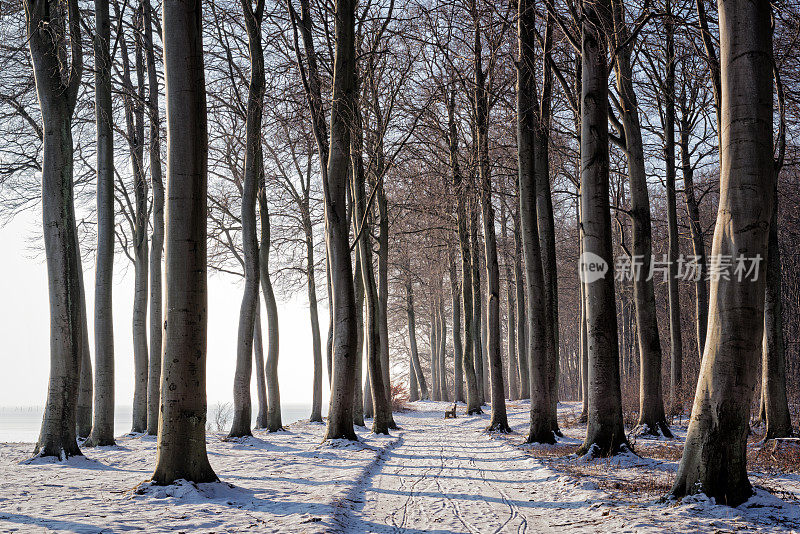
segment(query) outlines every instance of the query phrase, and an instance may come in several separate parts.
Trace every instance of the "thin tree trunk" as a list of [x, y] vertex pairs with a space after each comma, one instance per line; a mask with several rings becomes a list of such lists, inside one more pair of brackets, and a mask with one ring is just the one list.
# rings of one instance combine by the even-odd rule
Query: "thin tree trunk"
[[792, 436], [793, 432], [787, 398], [785, 351], [783, 335], [781, 264], [778, 230], [778, 192], [777, 181], [778, 173], [776, 168], [773, 201], [773, 213], [770, 225], [766, 266], [766, 284], [764, 330], [762, 354], [762, 403], [764, 410], [766, 426], [765, 440]]
[[87, 438], [91, 434], [92, 421], [93, 379], [88, 330], [88, 316], [86, 310], [84, 282], [79, 242], [75, 242], [79, 260], [79, 300], [81, 320], [80, 324], [81, 356], [81, 366], [79, 382], [79, 390], [76, 411], [76, 433], [78, 437]]
[[389, 345], [388, 314], [389, 252], [389, 224], [388, 203], [384, 189], [382, 177], [385, 171], [382, 143], [378, 145], [377, 154], [377, 167], [376, 171], [377, 183], [372, 186], [377, 187], [378, 225], [379, 234], [378, 241], [378, 319], [379, 323], [381, 367], [383, 375], [383, 384], [389, 408], [389, 428], [394, 429], [398, 428], [393, 418], [391, 406], [391, 387]]
[[[281, 406], [278, 373], [279, 345], [279, 330], [278, 309], [269, 272], [269, 252], [271, 241], [269, 212], [263, 180], [259, 197], [259, 206], [261, 222], [261, 244], [259, 258], [261, 288], [264, 297], [267, 319], [267, 332], [268, 336], [267, 355], [265, 369], [267, 390], [268, 408], [267, 423], [266, 428], [268, 432], [275, 432], [283, 430], [281, 412]], [[262, 171], [262, 181], [264, 176]]]
[[[252, 435], [251, 430], [252, 413], [250, 387], [252, 372], [254, 334], [256, 325], [256, 316], [260, 307], [259, 288], [261, 270], [266, 271], [268, 266], [260, 266], [262, 256], [268, 259], [269, 245], [269, 221], [265, 209], [261, 209], [261, 231], [262, 243], [260, 251], [257, 232], [256, 203], [265, 203], [263, 187], [263, 166], [261, 142], [261, 130], [265, 84], [264, 62], [261, 41], [261, 23], [263, 16], [263, 0], [259, 0], [255, 12], [249, 0], [244, 0], [242, 4], [243, 16], [247, 30], [251, 69], [247, 103], [245, 153], [240, 217], [245, 281], [239, 316], [236, 365], [233, 393], [233, 422], [228, 437], [233, 438]], [[273, 344], [270, 315], [270, 304], [265, 292], [269, 329], [268, 359], [271, 355]], [[262, 279], [261, 284], [267, 285], [268, 281]], [[269, 427], [269, 413], [266, 427]]]
[[461, 310], [459, 284], [454, 251], [452, 247], [448, 247], [449, 274], [451, 289], [451, 297], [453, 328], [454, 364], [454, 400], [464, 402], [463, 351], [463, 347], [461, 335]]
[[[446, 369], [446, 355], [447, 333], [447, 324], [443, 296], [439, 301], [438, 317], [439, 319], [439, 336], [438, 371], [440, 398], [441, 401], [449, 401], [450, 396], [447, 388]], [[440, 294], [443, 294], [443, 290]]]
[[202, 34], [202, 6], [200, 1], [189, 2], [165, 0], [163, 4], [163, 22], [168, 144], [166, 254], [166, 320], [161, 387], [161, 400], [156, 465], [152, 479], [155, 484], [168, 485], [181, 478], [196, 483], [217, 481], [217, 477], [207, 460], [205, 432], [207, 404], [206, 393], [207, 299], [207, 151], [208, 143]]
[[94, 44], [95, 66], [95, 111], [97, 134], [97, 249], [96, 255], [94, 324], [95, 360], [94, 419], [91, 434], [85, 445], [105, 446], [114, 444], [114, 348], [112, 299], [114, 252], [114, 178], [113, 113], [111, 97], [110, 17], [108, 0], [95, 0], [95, 29]]
[[346, 190], [350, 180], [351, 132], [356, 102], [354, 31], [355, 11], [355, 0], [336, 0], [336, 43], [331, 116], [330, 152], [327, 163], [328, 168], [324, 191], [326, 222], [326, 234], [333, 309], [332, 314], [333, 335], [332, 350], [334, 365], [328, 423], [325, 439], [357, 439], [353, 426], [353, 405], [355, 378], [357, 341], [355, 299], [349, 237], [349, 227], [346, 205]]
[[382, 343], [380, 331], [381, 325], [380, 299], [373, 269], [372, 246], [370, 240], [371, 235], [369, 217], [365, 217], [366, 200], [364, 171], [361, 159], [362, 134], [360, 112], [356, 109], [351, 158], [353, 169], [352, 175], [353, 205], [353, 221], [359, 221], [364, 226], [357, 244], [359, 253], [366, 308], [365, 321], [365, 342], [371, 395], [374, 412], [372, 432], [376, 434], [388, 434], [391, 423], [391, 408], [384, 384], [384, 374], [382, 368]]
[[[594, 3], [584, 3], [585, 18], [582, 23], [581, 166], [581, 207], [584, 257], [582, 263], [586, 295], [588, 346], [588, 421], [586, 438], [578, 453], [605, 456], [616, 454], [627, 442], [622, 416], [614, 279], [610, 269], [613, 264], [611, 228], [609, 205], [609, 156], [608, 135], [607, 60], [606, 45], [602, 29], [611, 16], [609, 0], [602, 0]], [[588, 268], [592, 265], [605, 267], [600, 278], [595, 280]]]
[[413, 291], [413, 286], [410, 278], [407, 278], [405, 284], [407, 304], [408, 325], [410, 341], [412, 363], [420, 390], [422, 399], [428, 399], [429, 395], [427, 386], [420, 362], [416, 337], [416, 326]]
[[690, 129], [685, 95], [681, 100], [682, 114], [679, 140], [681, 151], [681, 164], [685, 198], [689, 217], [689, 224], [694, 256], [698, 266], [698, 271], [695, 277], [696, 328], [699, 356], [702, 360], [707, 332], [708, 312], [707, 262], [703, 231], [701, 225], [698, 205], [694, 191], [694, 180], [689, 147], [689, 141]]
[[409, 401], [414, 402], [420, 399], [419, 395], [419, 391], [417, 378], [412, 355], [410, 355], [409, 360]]
[[474, 342], [473, 349], [474, 365], [477, 383], [479, 402], [480, 406], [486, 403], [485, 388], [482, 341], [481, 332], [482, 298], [480, 270], [479, 249], [477, 235], [477, 216], [476, 202], [473, 196], [470, 203], [470, 229], [471, 260], [472, 304], [473, 311], [472, 324], [472, 335]]
[[528, 329], [527, 359], [530, 381], [530, 427], [526, 442], [555, 443], [551, 404], [552, 397], [549, 360], [547, 353], [547, 323], [550, 319], [543, 304], [546, 296], [541, 247], [537, 217], [536, 158], [535, 61], [535, 6], [533, 0], [520, 0], [518, 4], [518, 51], [519, 57], [517, 67], [517, 125], [519, 198], [520, 235], [524, 250]]
[[611, 0], [614, 31], [611, 43], [616, 49], [615, 76], [622, 109], [621, 120], [624, 127], [625, 151], [627, 158], [630, 192], [630, 216], [632, 223], [632, 238], [633, 260], [642, 267], [640, 273], [633, 272], [633, 288], [640, 359], [639, 416], [637, 427], [642, 434], [672, 436], [666, 421], [662, 391], [661, 367], [662, 355], [657, 320], [653, 280], [650, 275], [652, 258], [651, 214], [642, 137], [637, 100], [633, 84], [633, 70], [631, 64], [631, 45], [626, 44], [629, 40], [623, 6], [620, 0]]
[[519, 207], [513, 212], [515, 249], [514, 281], [516, 293], [517, 349], [519, 371], [520, 399], [530, 399], [530, 376], [528, 356], [529, 326], [526, 302], [526, 282], [524, 277], [523, 264], [525, 260], [523, 250], [522, 231], [520, 222]]
[[519, 379], [519, 367], [516, 352], [516, 329], [517, 331], [515, 309], [516, 305], [515, 300], [515, 289], [513, 286], [511, 269], [508, 265], [506, 271], [507, 283], [506, 288], [508, 321], [507, 322], [508, 336], [507, 343], [508, 356], [509, 398], [512, 400], [517, 400], [521, 398], [520, 394]]
[[256, 429], [265, 429], [268, 424], [268, 409], [267, 390], [265, 376], [265, 365], [264, 358], [260, 298], [257, 302], [255, 313], [253, 346], [257, 388], [258, 410], [256, 421]]
[[361, 265], [360, 255], [356, 253], [354, 275], [354, 280], [356, 307], [357, 325], [357, 337], [358, 341], [357, 345], [354, 396], [354, 424], [358, 426], [365, 427], [365, 416], [372, 417], [372, 405], [371, 392], [369, 395], [369, 413], [365, 414], [366, 406], [365, 397], [365, 393], [369, 393], [369, 381], [367, 380], [366, 384], [367, 392], [362, 387], [364, 344], [364, 303], [365, 297], [364, 293], [363, 276]]
[[317, 300], [313, 234], [307, 200], [303, 214], [306, 246], [307, 264], [307, 278], [309, 309], [312, 338], [313, 360], [312, 407], [310, 422], [322, 422], [322, 352]]
[[672, 17], [670, 0], [666, 0], [666, 8], [668, 15], [665, 21], [666, 45], [666, 71], [664, 92], [665, 108], [664, 122], [665, 148], [665, 172], [669, 246], [668, 251], [669, 273], [668, 290], [670, 321], [670, 399], [669, 408], [670, 414], [682, 413], [681, 391], [682, 383], [682, 335], [678, 271], [679, 239], [677, 217], [675, 181], [676, 177], [674, 124], [675, 126], [675, 64], [676, 60], [674, 46], [674, 21]]
[[164, 196], [165, 192], [163, 183], [160, 151], [161, 143], [158, 78], [155, 60], [155, 50], [152, 38], [152, 20], [153, 12], [149, 0], [142, 0], [144, 28], [144, 41], [148, 80], [149, 144], [150, 173], [153, 192], [153, 230], [151, 238], [150, 261], [150, 336], [147, 401], [147, 434], [156, 435], [158, 431], [163, 330], [162, 285], [162, 265], [164, 241]]
[[558, 315], [558, 291], [554, 220], [550, 182], [549, 148], [552, 90], [552, 72], [550, 68], [550, 57], [552, 53], [552, 38], [554, 22], [552, 16], [548, 15], [544, 43], [544, 72], [541, 99], [539, 105], [539, 118], [534, 139], [535, 147], [536, 207], [545, 288], [546, 344], [550, 385], [551, 419], [554, 432], [560, 436], [557, 414], [559, 372]]
[[[775, 182], [772, 136], [773, 100], [771, 7], [767, 1], [728, 0], [719, 3], [721, 58], [721, 104], [720, 199], [711, 257], [741, 257], [759, 266], [767, 255]], [[735, 507], [750, 497], [753, 491], [747, 476], [747, 446], [750, 406], [757, 379], [757, 367], [764, 327], [765, 275], [738, 277], [735, 273], [728, 277], [714, 277], [711, 282], [708, 334], [683, 456], [671, 494], [678, 496], [701, 491], [718, 502]]]

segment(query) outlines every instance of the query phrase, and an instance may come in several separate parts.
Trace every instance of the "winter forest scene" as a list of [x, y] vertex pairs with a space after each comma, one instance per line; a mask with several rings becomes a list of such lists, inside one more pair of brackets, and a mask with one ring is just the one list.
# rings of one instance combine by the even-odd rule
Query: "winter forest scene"
[[0, 532], [117, 533], [137, 532], [462, 533], [615, 532], [800, 532], [800, 0], [0, 0], [0, 415]]

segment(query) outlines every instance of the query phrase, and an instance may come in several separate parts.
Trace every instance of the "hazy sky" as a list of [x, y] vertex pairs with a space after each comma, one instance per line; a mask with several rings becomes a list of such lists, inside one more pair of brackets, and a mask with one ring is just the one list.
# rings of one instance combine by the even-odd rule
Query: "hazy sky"
[[[44, 258], [34, 258], [30, 240], [41, 223], [37, 211], [22, 215], [0, 230], [0, 250], [4, 251], [0, 275], [3, 302], [0, 312], [0, 406], [44, 405], [49, 372], [49, 322], [47, 278]], [[231, 402], [235, 363], [236, 339], [242, 287], [232, 275], [209, 275], [209, 313], [207, 387], [209, 403]], [[307, 303], [304, 292], [290, 302], [279, 303], [280, 339], [279, 376], [282, 402], [311, 404], [313, 370], [312, 347]], [[133, 268], [126, 256], [117, 253], [113, 293], [114, 311], [116, 405], [131, 404], [133, 392], [133, 368], [131, 324], [133, 289]], [[94, 261], [83, 265], [90, 342], [93, 347]], [[323, 350], [327, 332], [328, 316], [324, 302], [320, 308], [320, 320]], [[328, 399], [327, 372], [323, 371], [324, 402]], [[266, 331], [262, 300], [262, 319], [266, 341]], [[324, 297], [324, 290], [317, 293]]]

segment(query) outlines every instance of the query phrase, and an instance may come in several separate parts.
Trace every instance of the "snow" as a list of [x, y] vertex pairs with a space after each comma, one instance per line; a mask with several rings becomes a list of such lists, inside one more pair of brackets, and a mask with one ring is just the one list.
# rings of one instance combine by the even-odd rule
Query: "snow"
[[[134, 434], [121, 437], [115, 447], [84, 448], [85, 456], [61, 462], [41, 458], [29, 461], [33, 444], [0, 443], [0, 532], [240, 532], [412, 532], [433, 531], [447, 533], [522, 532], [716, 532], [720, 531], [789, 532], [800, 528], [800, 479], [795, 475], [770, 474], [768, 480], [786, 501], [760, 487], [749, 501], [736, 508], [718, 505], [704, 496], [693, 496], [678, 502], [660, 500], [673, 477], [679, 460], [653, 457], [657, 447], [679, 447], [686, 428], [675, 427], [675, 441], [637, 439], [633, 451], [609, 460], [576, 457], [575, 452], [586, 426], [574, 425], [563, 428], [565, 435], [556, 445], [522, 445], [527, 427], [527, 403], [517, 401], [508, 403], [513, 434], [487, 433], [488, 415], [466, 417], [460, 405], [457, 419], [443, 419], [443, 414], [452, 404], [420, 401], [395, 417], [401, 428], [390, 436], [376, 436], [359, 428], [360, 443], [338, 440], [321, 443], [325, 425], [301, 422], [290, 425], [287, 432], [269, 434], [259, 431], [251, 438], [223, 442], [221, 434], [209, 434], [207, 441], [210, 461], [222, 481], [205, 485], [182, 481], [164, 488], [147, 483], [155, 462], [155, 439]], [[577, 407], [568, 402], [559, 408], [565, 417]], [[757, 482], [764, 478], [756, 472], [751, 479]]]

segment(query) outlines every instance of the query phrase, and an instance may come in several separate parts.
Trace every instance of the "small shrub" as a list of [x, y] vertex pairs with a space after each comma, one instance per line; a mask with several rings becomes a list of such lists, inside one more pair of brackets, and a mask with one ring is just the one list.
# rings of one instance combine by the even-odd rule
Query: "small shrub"
[[401, 383], [396, 383], [391, 386], [391, 407], [393, 412], [406, 411], [409, 398], [408, 392], [405, 386]]

